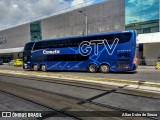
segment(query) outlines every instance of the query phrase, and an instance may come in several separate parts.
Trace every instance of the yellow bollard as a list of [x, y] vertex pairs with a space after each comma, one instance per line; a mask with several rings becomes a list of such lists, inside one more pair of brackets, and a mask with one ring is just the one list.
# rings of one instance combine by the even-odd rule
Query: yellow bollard
[[156, 69], [159, 70], [160, 70], [160, 62], [157, 62], [156, 65]]

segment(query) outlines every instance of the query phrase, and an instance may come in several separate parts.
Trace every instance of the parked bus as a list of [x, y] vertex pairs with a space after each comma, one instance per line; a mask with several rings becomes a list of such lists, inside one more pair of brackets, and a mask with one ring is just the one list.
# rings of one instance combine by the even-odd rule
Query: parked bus
[[131, 31], [113, 32], [97, 34], [88, 35], [63, 38], [52, 39], [46, 40], [42, 40], [30, 42], [25, 45], [23, 55], [24, 64], [23, 67], [25, 69], [31, 69], [35, 71], [42, 70], [42, 71], [57, 70], [84, 71], [95, 72], [99, 71], [103, 73], [107, 73], [111, 71], [114, 72], [118, 72], [135, 71], [137, 67], [136, 60], [136, 31], [132, 30]]

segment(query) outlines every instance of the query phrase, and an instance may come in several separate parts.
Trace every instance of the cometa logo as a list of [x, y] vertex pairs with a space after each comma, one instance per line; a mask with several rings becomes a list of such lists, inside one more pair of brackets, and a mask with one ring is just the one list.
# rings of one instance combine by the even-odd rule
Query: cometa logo
[[60, 54], [60, 50], [56, 50], [50, 51], [43, 50], [43, 54]]

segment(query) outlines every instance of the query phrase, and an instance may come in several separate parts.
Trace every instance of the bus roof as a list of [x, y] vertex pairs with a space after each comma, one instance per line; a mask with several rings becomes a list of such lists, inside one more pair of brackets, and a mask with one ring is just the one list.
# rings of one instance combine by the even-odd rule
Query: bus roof
[[[61, 38], [54, 38], [41, 40], [30, 41], [33, 42], [39, 42], [46, 41], [57, 40], [61, 40], [75, 38], [81, 38], [88, 37], [97, 36], [105, 34], [113, 34], [122, 33], [131, 32], [135, 32], [135, 30], [130, 30], [126, 31], [121, 31], [111, 32], [107, 32], [92, 34], [85, 35], [73, 36]], [[30, 42], [29, 41], [29, 43], [30, 43]]]

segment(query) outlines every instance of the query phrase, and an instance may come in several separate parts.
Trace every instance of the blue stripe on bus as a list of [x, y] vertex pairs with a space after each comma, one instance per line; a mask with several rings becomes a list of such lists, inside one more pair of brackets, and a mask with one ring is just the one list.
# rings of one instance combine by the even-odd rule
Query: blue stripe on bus
[[63, 69], [68, 63], [67, 61], [66, 63], [61, 69], [62, 71]]
[[99, 53], [99, 54], [96, 59], [97, 60], [105, 49], [105, 46]]
[[47, 69], [50, 69], [55, 66], [61, 63], [62, 62], [59, 62], [49, 68]]
[[76, 66], [81, 64], [85, 61], [81, 62], [75, 65], [71, 68], [68, 70], [71, 70]]

